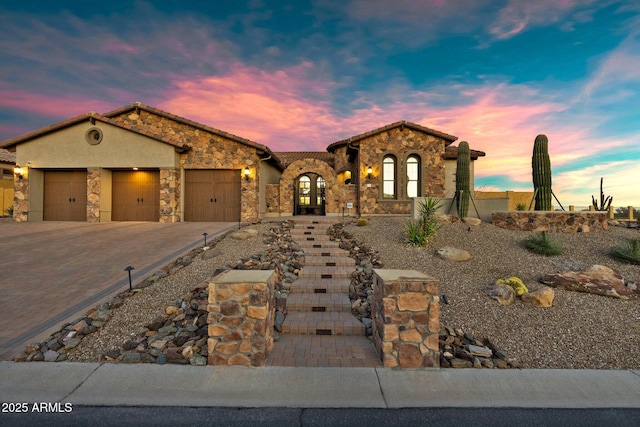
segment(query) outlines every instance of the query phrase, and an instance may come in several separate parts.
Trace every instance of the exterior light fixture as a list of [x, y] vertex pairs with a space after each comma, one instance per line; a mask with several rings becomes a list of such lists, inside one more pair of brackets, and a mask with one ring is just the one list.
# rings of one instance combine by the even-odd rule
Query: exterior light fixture
[[14, 168], [14, 173], [18, 178], [19, 179], [23, 179], [24, 170], [19, 166], [17, 164]]
[[123, 270], [127, 272], [128, 272], [129, 286], [130, 290], [132, 290], [132, 285], [131, 270], [134, 270], [134, 267], [130, 266], [128, 266]]
[[244, 169], [244, 176], [247, 181], [250, 179], [250, 170], [248, 166], [247, 165]]
[[209, 233], [205, 232], [202, 234], [204, 237], [204, 247], [207, 247], [207, 238], [208, 234]]
[[370, 166], [368, 166], [367, 171], [367, 175], [368, 179], [371, 179], [372, 177], [372, 167]]

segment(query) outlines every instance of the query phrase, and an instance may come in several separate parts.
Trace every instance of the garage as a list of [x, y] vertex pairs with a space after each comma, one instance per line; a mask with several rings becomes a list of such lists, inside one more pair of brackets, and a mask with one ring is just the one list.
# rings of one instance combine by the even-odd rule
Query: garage
[[159, 221], [160, 215], [160, 184], [159, 171], [155, 170], [113, 170], [112, 175], [112, 221]]
[[86, 221], [87, 215], [87, 174], [86, 170], [46, 170], [44, 173], [43, 220], [48, 221]]
[[235, 222], [240, 220], [241, 206], [241, 170], [185, 170], [184, 221], [199, 222]]

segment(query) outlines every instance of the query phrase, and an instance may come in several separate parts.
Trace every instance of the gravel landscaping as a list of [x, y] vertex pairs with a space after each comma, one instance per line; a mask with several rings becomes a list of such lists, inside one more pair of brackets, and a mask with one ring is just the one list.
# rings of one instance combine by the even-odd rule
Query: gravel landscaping
[[[367, 246], [376, 251], [386, 269], [412, 269], [424, 272], [439, 280], [441, 293], [448, 303], [441, 302], [441, 325], [462, 330], [479, 339], [489, 338], [496, 346], [518, 360], [523, 368], [610, 369], [640, 369], [638, 342], [640, 335], [640, 298], [635, 298], [628, 301], [602, 296], [556, 289], [553, 306], [549, 308], [536, 307], [519, 300], [505, 307], [485, 294], [484, 288], [501, 278], [519, 277], [531, 291], [540, 287], [538, 280], [541, 275], [598, 264], [603, 264], [619, 272], [627, 280], [640, 282], [640, 267], [615, 261], [606, 252], [625, 239], [639, 237], [638, 231], [621, 227], [611, 227], [605, 232], [565, 234], [559, 233], [551, 236], [566, 249], [562, 256], [548, 257], [533, 254], [524, 248], [522, 241], [532, 233], [505, 230], [486, 223], [472, 227], [462, 223], [443, 223], [439, 233], [426, 248], [416, 248], [405, 243], [404, 229], [407, 219], [398, 217], [374, 217], [363, 227], [349, 225], [348, 230], [361, 246]], [[175, 300], [213, 276], [216, 271], [235, 261], [266, 250], [268, 245], [262, 236], [277, 224], [263, 223], [250, 226], [258, 231], [258, 236], [248, 241], [240, 241], [225, 237], [202, 255], [194, 257], [190, 264], [164, 277], [135, 295], [125, 298], [122, 305], [112, 311], [110, 319], [95, 332], [85, 337], [67, 356], [67, 361], [86, 362], [101, 361], [102, 356], [138, 334]], [[445, 261], [436, 255], [437, 248], [451, 246], [468, 251], [473, 258], [463, 262]]]

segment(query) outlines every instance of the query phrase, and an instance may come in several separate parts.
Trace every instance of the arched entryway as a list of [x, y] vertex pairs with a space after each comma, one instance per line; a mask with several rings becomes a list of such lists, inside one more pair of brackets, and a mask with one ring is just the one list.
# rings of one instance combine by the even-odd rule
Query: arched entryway
[[294, 215], [326, 215], [326, 183], [323, 177], [315, 173], [308, 172], [301, 175], [295, 179], [294, 202]]

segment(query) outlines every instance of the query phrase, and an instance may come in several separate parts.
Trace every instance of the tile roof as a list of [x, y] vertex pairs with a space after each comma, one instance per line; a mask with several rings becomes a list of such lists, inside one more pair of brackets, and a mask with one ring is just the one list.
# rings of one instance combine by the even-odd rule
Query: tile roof
[[15, 164], [16, 160], [16, 156], [15, 153], [9, 152], [8, 150], [0, 148], [0, 162], [5, 163], [10, 163]]
[[184, 150], [190, 149], [187, 145], [173, 139], [166, 135], [159, 135], [144, 129], [118, 124], [114, 119], [92, 112], [86, 114], [80, 115], [54, 124], [23, 135], [18, 137], [13, 138], [0, 143], [0, 147], [12, 147], [16, 145], [27, 141], [82, 122], [89, 120], [93, 122], [99, 121], [149, 137]]
[[402, 120], [373, 130], [368, 132], [353, 136], [347, 139], [335, 142], [329, 145], [327, 149], [328, 151], [332, 152], [338, 147], [352, 143], [356, 143], [363, 139], [398, 127], [405, 127], [432, 135], [438, 137], [443, 138], [446, 142], [446, 146], [457, 140], [457, 137], [407, 121]]
[[279, 159], [284, 169], [294, 162], [300, 160], [311, 159], [315, 159], [323, 161], [327, 163], [332, 167], [334, 167], [334, 154], [327, 152], [275, 152], [276, 155]]
[[[445, 159], [457, 159], [458, 147], [456, 146], [447, 146], [445, 149]], [[470, 156], [472, 160], [477, 160], [478, 158], [479, 157], [484, 156], [487, 154], [485, 152], [476, 150], [470, 149]]]

